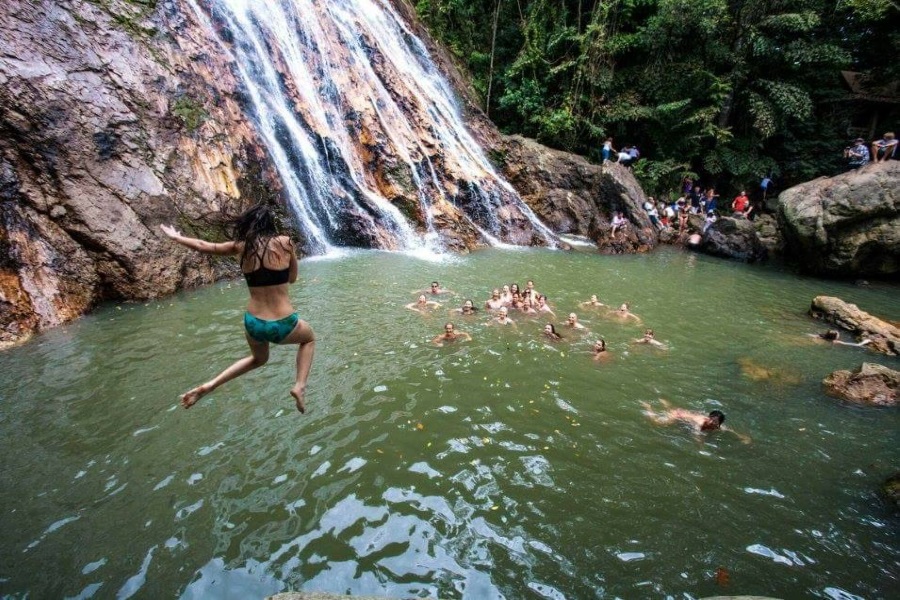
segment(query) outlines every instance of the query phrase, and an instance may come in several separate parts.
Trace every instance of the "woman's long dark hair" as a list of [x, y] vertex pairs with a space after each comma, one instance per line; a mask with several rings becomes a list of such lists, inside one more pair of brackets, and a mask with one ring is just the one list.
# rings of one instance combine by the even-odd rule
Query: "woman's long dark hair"
[[271, 208], [263, 204], [257, 204], [248, 209], [237, 218], [234, 225], [234, 236], [237, 241], [243, 242], [244, 248], [241, 257], [241, 264], [243, 265], [247, 256], [255, 256], [261, 267], [269, 240], [278, 235], [275, 216]]

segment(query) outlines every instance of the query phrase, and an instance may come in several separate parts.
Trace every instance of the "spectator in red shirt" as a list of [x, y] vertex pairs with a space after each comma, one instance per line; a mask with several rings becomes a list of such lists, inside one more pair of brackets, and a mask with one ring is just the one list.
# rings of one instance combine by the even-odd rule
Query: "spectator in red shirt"
[[745, 191], [741, 191], [739, 195], [735, 197], [732, 204], [733, 216], [739, 216], [746, 217], [752, 209], [750, 206], [750, 200]]

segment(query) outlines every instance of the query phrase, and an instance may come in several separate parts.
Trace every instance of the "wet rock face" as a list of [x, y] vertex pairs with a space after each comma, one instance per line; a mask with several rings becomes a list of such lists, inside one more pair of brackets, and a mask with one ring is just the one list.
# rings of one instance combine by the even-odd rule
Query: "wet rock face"
[[856, 404], [875, 406], [897, 406], [900, 389], [900, 372], [888, 368], [878, 364], [870, 363], [864, 363], [853, 371], [841, 370], [833, 372], [823, 380], [823, 384], [828, 394]]
[[[0, 114], [0, 245], [4, 249], [0, 270], [0, 345], [14, 342], [37, 330], [71, 320], [105, 299], [144, 299], [213, 280], [226, 272], [221, 265], [173, 246], [158, 233], [159, 223], [171, 223], [188, 232], [222, 235], [223, 212], [234, 214], [244, 206], [238, 182], [247, 166], [258, 162], [262, 153], [233, 96], [234, 82], [227, 69], [215, 70], [215, 63], [197, 61], [206, 42], [172, 3], [160, 3], [151, 21], [142, 4], [122, 2], [94, 3], [31, 2], [12, 0], [0, 4]], [[164, 29], [173, 35], [162, 37], [158, 32]]]
[[900, 328], [890, 323], [859, 309], [856, 305], [848, 303], [836, 297], [824, 296], [818, 296], [813, 299], [809, 312], [810, 316], [834, 325], [852, 333], [859, 342], [866, 338], [872, 342], [867, 345], [868, 349], [892, 356], [900, 355]]
[[778, 217], [784, 237], [786, 255], [796, 259], [803, 269], [813, 273], [844, 277], [867, 276], [888, 277], [900, 274], [900, 161], [894, 160], [871, 165], [831, 178], [822, 178], [788, 189], [779, 196]]
[[[497, 148], [495, 156], [502, 165], [505, 176], [535, 213], [556, 232], [586, 236], [593, 238], [601, 251], [612, 254], [648, 251], [658, 244], [657, 234], [642, 206], [647, 197], [629, 169], [615, 163], [593, 164], [579, 156], [545, 147], [532, 140], [518, 136], [507, 136]], [[611, 233], [611, 220], [618, 210], [629, 222], [623, 233], [618, 233], [614, 239]]]

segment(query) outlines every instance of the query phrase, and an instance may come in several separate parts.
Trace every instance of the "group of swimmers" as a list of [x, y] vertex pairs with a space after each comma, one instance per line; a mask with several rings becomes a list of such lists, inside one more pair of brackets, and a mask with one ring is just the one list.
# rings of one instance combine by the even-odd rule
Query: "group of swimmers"
[[[537, 318], [543, 315], [556, 318], [556, 313], [548, 302], [547, 296], [536, 291], [533, 280], [528, 280], [523, 290], [515, 283], [492, 289], [490, 296], [482, 305], [491, 315], [490, 324], [516, 327], [516, 321], [510, 317], [510, 312]], [[645, 415], [653, 422], [660, 425], [679, 423], [687, 424], [696, 434], [717, 430], [731, 431], [746, 443], [751, 439], [724, 427], [725, 415], [717, 409], [707, 414], [671, 406], [665, 399], [659, 399], [663, 409], [656, 411], [648, 403], [642, 403]], [[453, 292], [441, 286], [438, 281], [433, 281], [427, 289], [417, 291], [418, 298], [404, 307], [410, 310], [422, 313], [443, 307], [442, 303], [432, 299]], [[614, 309], [600, 302], [597, 295], [592, 295], [589, 300], [579, 303], [582, 309], [606, 309], [606, 316], [625, 322], [643, 323], [641, 318], [630, 311], [627, 302]], [[458, 330], [453, 322], [446, 322], [443, 331], [432, 339], [433, 345], [442, 346], [448, 343], [473, 340], [471, 333]], [[604, 361], [611, 356], [605, 339], [601, 337], [592, 343], [591, 354], [594, 361]], [[656, 339], [653, 329], [646, 329], [642, 337], [632, 340], [633, 344], [645, 344], [661, 350], [668, 350], [667, 346]], [[461, 307], [451, 309], [449, 313], [462, 316], [475, 316], [480, 309], [472, 299], [465, 299]], [[576, 313], [572, 311], [560, 327], [585, 334], [589, 333], [586, 327], [580, 322]], [[548, 323], [543, 326], [542, 336], [551, 342], [559, 342], [564, 339], [554, 323]]]

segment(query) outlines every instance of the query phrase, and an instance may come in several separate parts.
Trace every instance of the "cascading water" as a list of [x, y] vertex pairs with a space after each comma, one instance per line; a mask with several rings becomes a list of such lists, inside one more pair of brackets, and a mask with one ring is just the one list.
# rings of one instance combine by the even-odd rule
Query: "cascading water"
[[451, 88], [435, 66], [421, 41], [410, 31], [387, 0], [202, 0], [203, 8], [188, 0], [198, 17], [217, 35], [222, 49], [229, 53], [241, 80], [247, 107], [276, 167], [298, 224], [306, 237], [306, 251], [323, 254], [336, 246], [359, 246], [401, 250], [439, 246], [445, 236], [435, 216], [468, 229], [479, 243], [553, 244], [555, 238], [496, 171], [465, 126]]

